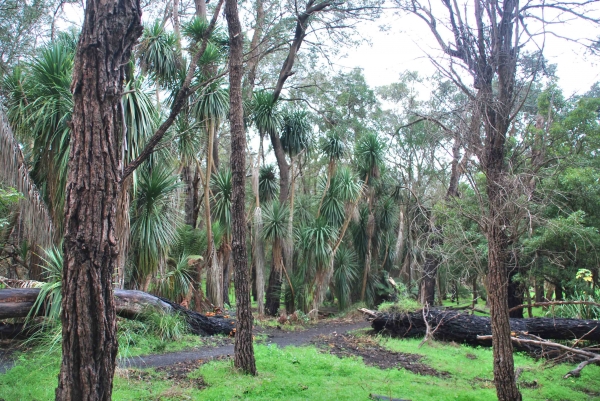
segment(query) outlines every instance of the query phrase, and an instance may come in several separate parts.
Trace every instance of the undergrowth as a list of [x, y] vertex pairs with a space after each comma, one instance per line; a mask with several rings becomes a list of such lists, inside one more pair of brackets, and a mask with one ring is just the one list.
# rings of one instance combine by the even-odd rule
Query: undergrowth
[[[419, 348], [419, 339], [401, 340], [376, 337], [377, 341], [384, 347], [394, 351], [422, 354], [424, 362], [437, 370], [451, 373], [447, 378], [417, 375], [405, 370], [391, 369], [384, 370], [364, 365], [360, 358], [341, 358], [321, 352], [313, 347], [290, 347], [283, 349], [273, 346], [257, 345], [255, 349], [259, 376], [253, 377], [239, 374], [233, 369], [231, 361], [216, 361], [201, 366], [189, 376], [195, 378], [201, 376], [208, 385], [207, 389], [199, 389], [185, 382], [169, 380], [165, 374], [149, 370], [117, 370], [113, 396], [114, 401], [185, 400], [231, 400], [235, 399], [256, 400], [368, 400], [369, 393], [418, 401], [472, 400], [477, 401], [495, 400], [492, 366], [493, 356], [490, 348], [476, 348], [454, 344], [432, 343]], [[580, 378], [561, 379], [572, 366], [567, 364], [552, 366], [520, 354], [515, 354], [515, 367], [525, 369], [518, 382], [525, 400], [587, 400], [600, 399], [600, 383], [596, 380], [600, 373], [600, 366], [587, 366]], [[17, 365], [6, 374], [0, 376], [0, 397], [6, 401], [27, 400], [53, 400], [59, 366], [59, 349], [53, 352], [30, 353], [19, 358]]]

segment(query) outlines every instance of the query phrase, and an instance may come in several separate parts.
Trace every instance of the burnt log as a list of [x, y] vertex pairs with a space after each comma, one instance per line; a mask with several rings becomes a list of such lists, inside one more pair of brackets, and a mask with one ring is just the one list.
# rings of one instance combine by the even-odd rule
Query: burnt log
[[[515, 332], [526, 333], [546, 339], [563, 340], [573, 340], [580, 339], [592, 341], [600, 341], [600, 321], [594, 320], [547, 318], [530, 318], [526, 319], [510, 318], [511, 331]], [[485, 345], [476, 336], [491, 335], [491, 327], [490, 318], [466, 314], [454, 311], [430, 310], [426, 315], [428, 324], [435, 339], [465, 343], [473, 345]], [[411, 313], [395, 313], [391, 314], [379, 313], [372, 319], [372, 328], [378, 332], [384, 332], [396, 337], [425, 337], [427, 328], [422, 311]]]
[[[210, 335], [219, 334], [230, 335], [234, 333], [235, 321], [221, 316], [209, 317], [183, 307], [166, 299], [155, 296], [141, 291], [125, 290], [114, 290], [117, 314], [128, 319], [136, 319], [145, 311], [152, 309], [162, 310], [168, 313], [177, 312], [184, 316], [192, 333], [200, 335]], [[0, 289], [0, 319], [15, 318], [22, 318], [28, 315], [41, 290], [35, 288], [27, 289]]]

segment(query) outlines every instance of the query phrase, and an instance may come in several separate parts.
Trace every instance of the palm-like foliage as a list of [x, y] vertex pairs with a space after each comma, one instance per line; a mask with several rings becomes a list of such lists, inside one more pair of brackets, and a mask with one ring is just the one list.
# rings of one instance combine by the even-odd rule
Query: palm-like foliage
[[141, 152], [146, 144], [147, 140], [152, 136], [158, 123], [159, 114], [151, 98], [151, 93], [142, 75], [125, 84], [124, 93], [122, 98], [123, 110], [126, 128], [126, 134], [127, 148], [124, 156], [126, 161], [130, 161], [136, 158]]
[[334, 271], [333, 278], [335, 291], [335, 295], [338, 300], [338, 306], [340, 310], [344, 310], [350, 305], [352, 288], [356, 283], [358, 279], [358, 261], [354, 251], [345, 247], [340, 247], [336, 253], [334, 260]]
[[356, 146], [355, 153], [359, 168], [364, 176], [368, 176], [371, 182], [371, 178], [378, 178], [380, 170], [383, 166], [384, 162], [383, 155], [384, 146], [376, 134], [372, 133], [367, 133], [359, 140]]
[[152, 79], [161, 85], [167, 85], [177, 80], [177, 76], [180, 65], [180, 56], [177, 46], [177, 38], [173, 33], [167, 32], [161, 22], [157, 20], [151, 25], [146, 27], [145, 26], [137, 53], [142, 71], [150, 74]]
[[285, 152], [292, 158], [304, 150], [308, 150], [310, 145], [310, 140], [311, 126], [308, 117], [308, 113], [303, 110], [288, 110], [283, 114], [282, 123], [283, 121], [282, 128], [281, 143]]
[[313, 225], [305, 227], [301, 245], [303, 250], [310, 253], [310, 257], [315, 267], [317, 272], [325, 270], [329, 264], [332, 253], [331, 244], [332, 240], [335, 238], [336, 232], [328, 223], [326, 219], [322, 217], [317, 219], [316, 219]]
[[288, 225], [289, 211], [286, 204], [281, 205], [278, 201], [273, 201], [265, 207], [262, 214], [263, 220], [263, 238], [266, 240], [284, 239], [288, 237]]
[[224, 226], [226, 230], [231, 230], [231, 207], [232, 185], [232, 175], [230, 170], [224, 170], [218, 172], [211, 177], [211, 185], [213, 189], [213, 206], [212, 211], [217, 220]]
[[40, 56], [29, 65], [26, 72], [17, 71], [4, 82], [11, 91], [8, 107], [8, 115], [11, 123], [22, 136], [22, 140], [30, 144], [30, 154], [31, 176], [38, 187], [45, 201], [49, 206], [54, 221], [60, 230], [62, 220], [70, 136], [69, 122], [73, 105], [70, 89], [74, 52], [73, 44], [67, 35], [63, 35], [60, 40], [55, 41], [41, 51]]
[[188, 38], [194, 44], [200, 43], [204, 38], [208, 30], [209, 26], [209, 22], [204, 18], [199, 17], [195, 17], [187, 23], [183, 25], [182, 30], [182, 34]]
[[393, 198], [389, 197], [379, 203], [379, 206], [376, 210], [377, 216], [377, 229], [383, 232], [387, 232], [391, 230], [395, 224], [397, 212], [397, 208]]
[[329, 160], [341, 160], [345, 156], [347, 151], [344, 143], [340, 135], [336, 132], [330, 132], [325, 137], [321, 139], [320, 149], [325, 155]]
[[359, 195], [362, 188], [362, 185], [356, 174], [355, 175], [349, 167], [341, 167], [336, 173], [334, 177], [336, 183], [331, 185], [331, 190], [340, 201], [349, 202], [355, 200]]
[[174, 130], [176, 134], [175, 144], [177, 149], [176, 152], [180, 160], [183, 165], [192, 165], [195, 161], [201, 148], [201, 140], [202, 136], [199, 133], [199, 124], [195, 123], [188, 113], [180, 113], [175, 122], [175, 128]]
[[58, 246], [53, 246], [44, 250], [44, 256], [42, 257], [45, 282], [41, 285], [39, 294], [31, 309], [27, 319], [28, 320], [38, 315], [43, 306], [45, 315], [50, 321], [58, 322], [60, 318], [62, 295], [62, 278], [63, 266], [62, 243]]
[[278, 108], [278, 102], [274, 98], [272, 92], [262, 91], [254, 92], [250, 107], [251, 111], [251, 120], [255, 125], [260, 134], [261, 138], [266, 134], [271, 135], [277, 135], [281, 128], [283, 120]]
[[177, 227], [180, 222], [181, 218], [174, 201], [174, 195], [180, 185], [177, 181], [177, 176], [165, 169], [156, 167], [151, 172], [144, 170], [140, 175], [137, 197], [134, 204], [134, 208], [131, 231], [132, 235], [132, 246], [137, 279], [144, 279], [158, 269], [160, 263], [166, 259], [170, 245], [177, 239]]
[[279, 189], [278, 180], [276, 174], [276, 168], [273, 164], [269, 164], [261, 167], [259, 171], [259, 198], [261, 203], [270, 201], [276, 198]]
[[[338, 183], [335, 175], [331, 180], [330, 190], [325, 193], [322, 202], [320, 212], [322, 217], [324, 217], [329, 224], [334, 227], [339, 227], [343, 224], [345, 217], [345, 212], [344, 201], [338, 195], [336, 189]], [[325, 190], [327, 182], [325, 178], [321, 177], [319, 184]]]
[[192, 108], [192, 111], [195, 116], [207, 130], [211, 127], [217, 127], [224, 118], [226, 118], [229, 108], [229, 96], [228, 91], [223, 85], [223, 80], [217, 80], [206, 87], [195, 102]]
[[169, 259], [166, 272], [164, 274], [160, 274], [157, 278], [154, 292], [161, 296], [171, 299], [177, 300], [188, 294], [193, 287], [194, 281], [193, 277], [194, 273], [192, 266], [193, 262], [201, 258], [199, 255], [182, 254], [176, 259]]

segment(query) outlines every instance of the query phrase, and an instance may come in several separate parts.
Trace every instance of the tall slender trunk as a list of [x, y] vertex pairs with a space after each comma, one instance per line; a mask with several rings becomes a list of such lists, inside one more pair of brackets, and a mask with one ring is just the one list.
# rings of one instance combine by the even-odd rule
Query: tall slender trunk
[[230, 239], [228, 235], [221, 247], [222, 261], [221, 265], [223, 270], [223, 280], [222, 287], [223, 301], [223, 305], [231, 305], [229, 297], [229, 288], [231, 280], [231, 269], [232, 265]]
[[130, 197], [130, 190], [132, 183], [132, 177], [128, 177], [124, 180], [117, 202], [117, 236], [119, 239], [119, 252], [115, 267], [116, 271], [114, 283], [114, 288], [123, 289], [125, 284], [125, 264], [129, 253], [130, 221], [129, 215]]
[[405, 220], [404, 207], [401, 205], [400, 207], [397, 239], [395, 247], [396, 259], [400, 264], [403, 259], [403, 254], [405, 242], [405, 238], [404, 234], [405, 228]]
[[246, 249], [245, 183], [246, 175], [246, 162], [245, 158], [246, 142], [244, 129], [241, 80], [243, 72], [242, 59], [243, 48], [242, 35], [242, 29], [238, 13], [236, 0], [226, 0], [225, 12], [228, 26], [230, 45], [230, 110], [231, 144], [232, 196], [231, 212], [232, 216], [232, 255], [236, 269], [234, 279], [235, 283], [237, 318], [237, 323], [234, 350], [234, 364], [236, 368], [253, 375], [257, 373], [254, 355], [252, 333], [252, 315], [250, 307], [250, 296]]
[[[510, 309], [516, 306], [524, 304], [524, 292], [522, 283], [517, 280], [520, 272], [522, 274], [519, 264], [518, 253], [515, 249], [511, 254], [511, 262], [509, 267], [507, 295], [508, 307]], [[524, 316], [522, 307], [519, 309], [508, 313], [510, 318], [523, 318]]]
[[207, 251], [206, 255], [207, 275], [207, 296], [212, 303], [217, 306], [222, 307], [223, 296], [222, 295], [222, 269], [217, 258], [214, 248], [214, 241], [212, 229], [210, 202], [210, 179], [212, 174], [213, 148], [213, 144], [215, 129], [215, 123], [212, 119], [208, 121], [207, 134], [208, 138], [207, 151], [207, 162], [204, 186], [204, 196], [205, 218], [207, 237]]
[[273, 241], [272, 252], [272, 267], [270, 272], [268, 285], [266, 293], [266, 299], [265, 310], [268, 315], [276, 317], [280, 307], [281, 291], [283, 272], [282, 266], [283, 262], [281, 239], [277, 238]]
[[132, 48], [142, 32], [140, 3], [136, 0], [125, 2], [118, 0], [106, 1], [88, 0], [85, 9], [85, 16], [75, 58], [72, 83], [73, 105], [71, 142], [65, 204], [64, 269], [62, 283], [62, 357], [56, 399], [62, 401], [110, 400], [117, 352], [116, 317], [112, 283], [119, 251], [119, 240], [117, 236], [117, 206], [123, 173], [122, 156], [123, 124], [121, 100], [126, 66], [130, 59]]
[[193, 164], [184, 166], [181, 173], [184, 183], [185, 196], [184, 207], [184, 222], [194, 228], [198, 227], [197, 226], [199, 208], [198, 205], [200, 200], [199, 197], [199, 192], [200, 178], [197, 165]]
[[262, 229], [263, 225], [262, 220], [262, 211], [260, 207], [259, 186], [259, 172], [260, 154], [257, 158], [257, 163], [253, 167], [252, 182], [252, 186], [255, 199], [255, 206], [253, 218], [253, 226], [254, 234], [252, 240], [252, 256], [255, 278], [255, 289], [256, 293], [255, 297], [259, 316], [263, 316], [265, 312], [264, 295], [264, 268], [265, 264], [264, 245], [264, 241], [262, 237]]
[[504, 189], [501, 184], [502, 169], [504, 153], [502, 144], [500, 149], [493, 147], [488, 154], [486, 169], [487, 177], [487, 193], [489, 201], [489, 207], [487, 219], [486, 235], [488, 240], [488, 299], [490, 310], [494, 363], [494, 378], [496, 385], [496, 390], [499, 400], [513, 401], [522, 399], [515, 381], [513, 350], [509, 320], [508, 303], [508, 291], [509, 279], [507, 269], [509, 261], [509, 242], [507, 236], [506, 229], [509, 225], [505, 209], [505, 201], [506, 197], [503, 193]]
[[[288, 200], [290, 183], [290, 176], [289, 172], [290, 166], [287, 162], [285, 154], [279, 137], [277, 133], [272, 133], [270, 136], [279, 169], [280, 176], [279, 178], [280, 186], [279, 201], [282, 206]], [[282, 280], [282, 272], [280, 269], [272, 268], [269, 279], [267, 291], [267, 298], [266, 313], [272, 316], [276, 316], [278, 310], [280, 305], [280, 299]], [[273, 254], [283, 255], [283, 246], [282, 241], [275, 241], [273, 245]]]

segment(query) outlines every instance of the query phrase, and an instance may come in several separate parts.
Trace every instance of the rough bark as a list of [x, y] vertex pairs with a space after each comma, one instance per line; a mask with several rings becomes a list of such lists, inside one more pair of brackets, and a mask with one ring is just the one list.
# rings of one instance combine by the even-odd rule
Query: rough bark
[[184, 166], [182, 170], [182, 176], [185, 186], [184, 188], [185, 192], [185, 205], [184, 203], [185, 211], [185, 224], [189, 225], [193, 228], [197, 227], [198, 214], [199, 208], [198, 206], [199, 202], [199, 191], [200, 177], [196, 165], [194, 164]]
[[253, 318], [250, 307], [250, 294], [246, 247], [245, 181], [246, 177], [246, 139], [244, 129], [241, 82], [243, 73], [243, 52], [242, 31], [236, 0], [227, 0], [225, 10], [228, 27], [230, 43], [230, 68], [229, 72], [230, 90], [231, 159], [232, 183], [232, 203], [231, 207], [232, 221], [232, 254], [235, 271], [234, 281], [236, 296], [236, 306], [238, 322], [234, 348], [234, 366], [247, 374], [257, 375], [253, 348], [252, 327]]
[[111, 396], [117, 349], [115, 310], [112, 281], [119, 251], [117, 232], [117, 202], [122, 180], [122, 155], [123, 125], [121, 99], [126, 66], [130, 59], [132, 48], [142, 31], [140, 5], [138, 0], [111, 0], [103, 2], [87, 0], [84, 21], [76, 53], [71, 90], [73, 94], [72, 130], [65, 204], [64, 269], [62, 284], [62, 357], [56, 399], [65, 401], [110, 400]]

